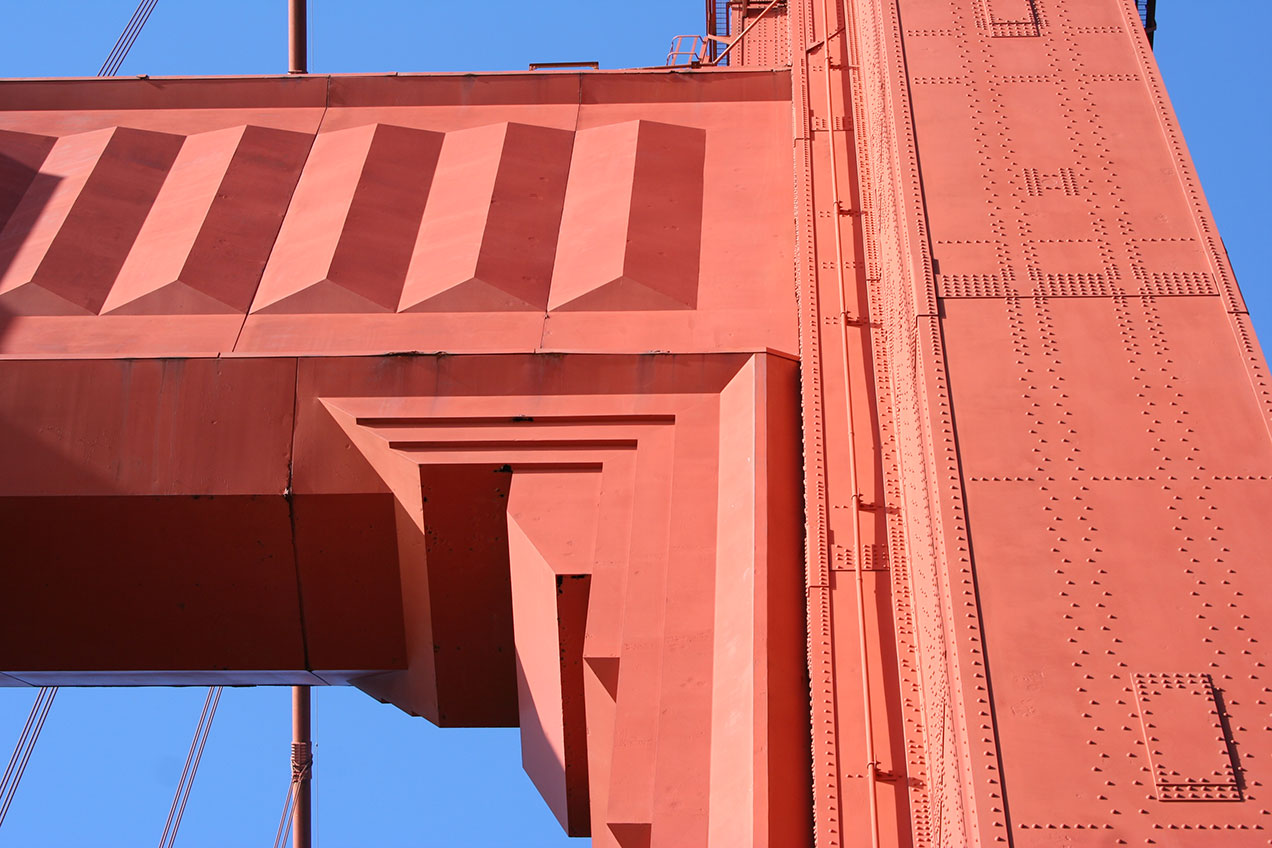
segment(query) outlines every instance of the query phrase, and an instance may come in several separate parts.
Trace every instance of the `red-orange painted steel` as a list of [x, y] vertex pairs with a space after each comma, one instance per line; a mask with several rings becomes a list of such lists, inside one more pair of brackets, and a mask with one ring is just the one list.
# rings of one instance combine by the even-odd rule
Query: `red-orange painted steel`
[[[1110, 0], [1055, 3], [930, 0], [824, 5], [803, 0], [787, 6], [793, 65], [811, 648], [817, 837], [824, 845], [1265, 845], [1262, 763], [1272, 760], [1258, 644], [1265, 627], [1257, 551], [1268, 541], [1246, 518], [1266, 509], [1269, 449], [1266, 369], [1165, 96], [1133, 3]], [[864, 577], [873, 587], [864, 632], [853, 586]], [[852, 280], [846, 299], [835, 294], [838, 275]]]
[[202, 683], [351, 684], [441, 725], [520, 725], [524, 767], [565, 829], [604, 847], [1267, 845], [1269, 762], [1266, 565], [1272, 492], [1272, 384], [1130, 0], [791, 0], [770, 9], [734, 7], [729, 70], [368, 77], [0, 82], [0, 524], [7, 550], [0, 576], [0, 684]]

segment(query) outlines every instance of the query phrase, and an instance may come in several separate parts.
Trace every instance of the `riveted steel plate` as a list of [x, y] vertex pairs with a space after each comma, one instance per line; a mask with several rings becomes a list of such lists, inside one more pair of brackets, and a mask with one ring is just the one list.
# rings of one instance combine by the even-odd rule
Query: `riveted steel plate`
[[1232, 766], [1231, 745], [1221, 718], [1210, 676], [1206, 674], [1184, 673], [1136, 673], [1134, 678], [1137, 703], [1150, 758], [1158, 801], [1241, 801], [1242, 795]]

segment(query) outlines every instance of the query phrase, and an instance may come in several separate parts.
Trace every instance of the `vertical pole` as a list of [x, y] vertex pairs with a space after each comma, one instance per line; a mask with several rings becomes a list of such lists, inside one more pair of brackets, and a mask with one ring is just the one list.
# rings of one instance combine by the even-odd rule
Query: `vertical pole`
[[293, 686], [292, 691], [292, 720], [293, 730], [292, 753], [292, 772], [295, 785], [295, 803], [292, 822], [293, 848], [311, 848], [312, 841], [311, 816], [311, 790], [312, 760], [310, 686]]
[[307, 63], [307, 33], [306, 0], [289, 0], [289, 74], [308, 74]]

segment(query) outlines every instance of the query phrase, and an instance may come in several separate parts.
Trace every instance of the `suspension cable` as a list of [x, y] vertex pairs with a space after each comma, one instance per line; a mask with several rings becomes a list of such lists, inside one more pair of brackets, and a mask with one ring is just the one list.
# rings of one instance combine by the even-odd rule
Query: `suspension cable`
[[40, 734], [57, 691], [57, 687], [41, 687], [23, 728], [0, 783], [0, 825], [2, 825]]
[[98, 73], [98, 77], [114, 76], [129, 52], [140, 32], [146, 23], [158, 0], [140, 0], [138, 5], [123, 32], [118, 39]]
[[286, 844], [290, 837], [292, 819], [296, 798], [296, 792], [298, 781], [293, 777], [289, 782], [288, 789], [286, 794], [273, 848], [283, 848]]
[[159, 848], [172, 848], [183, 816], [219, 702], [223, 686], [208, 687], [209, 688], [184, 767], [159, 844]]
[[99, 71], [98, 76], [111, 76], [115, 74], [149, 16], [157, 0], [140, 0], [139, 4], [124, 31], [120, 36], [103, 66]]
[[273, 848], [284, 848], [290, 839], [295, 810], [300, 794], [301, 785], [310, 777], [313, 760], [311, 743], [306, 742], [294, 742], [292, 746], [291, 767], [291, 775]]

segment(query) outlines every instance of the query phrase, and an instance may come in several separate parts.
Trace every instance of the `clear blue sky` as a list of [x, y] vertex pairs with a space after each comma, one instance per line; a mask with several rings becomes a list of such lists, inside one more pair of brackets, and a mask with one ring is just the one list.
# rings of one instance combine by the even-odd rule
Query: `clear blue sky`
[[[442, 731], [349, 689], [316, 690], [318, 846], [522, 846], [533, 848], [587, 844], [567, 839], [520, 769], [517, 730]], [[576, 0], [473, 3], [311, 0], [311, 71], [320, 72], [519, 70], [534, 61], [597, 60], [605, 68], [661, 64], [671, 35], [702, 31], [701, 0], [652, 0], [632, 5]], [[201, 689], [87, 690], [62, 690], [0, 837], [0, 846], [133, 846], [157, 843], [205, 693]], [[1260, 335], [1272, 345], [1267, 198], [1272, 197], [1272, 98], [1267, 91], [1266, 39], [1272, 30], [1272, 5], [1260, 0], [1160, 0], [1157, 55]], [[184, 847], [268, 845], [273, 838], [288, 778], [289, 697], [286, 689], [226, 689], [177, 845]], [[154, 75], [275, 73], [286, 69], [285, 0], [161, 0], [120, 73]], [[0, 76], [90, 76], [95, 74], [136, 5], [135, 0], [45, 0], [37, 3], [4, 3], [0, 40]], [[29, 690], [0, 689], [0, 756], [5, 762], [35, 693]]]

